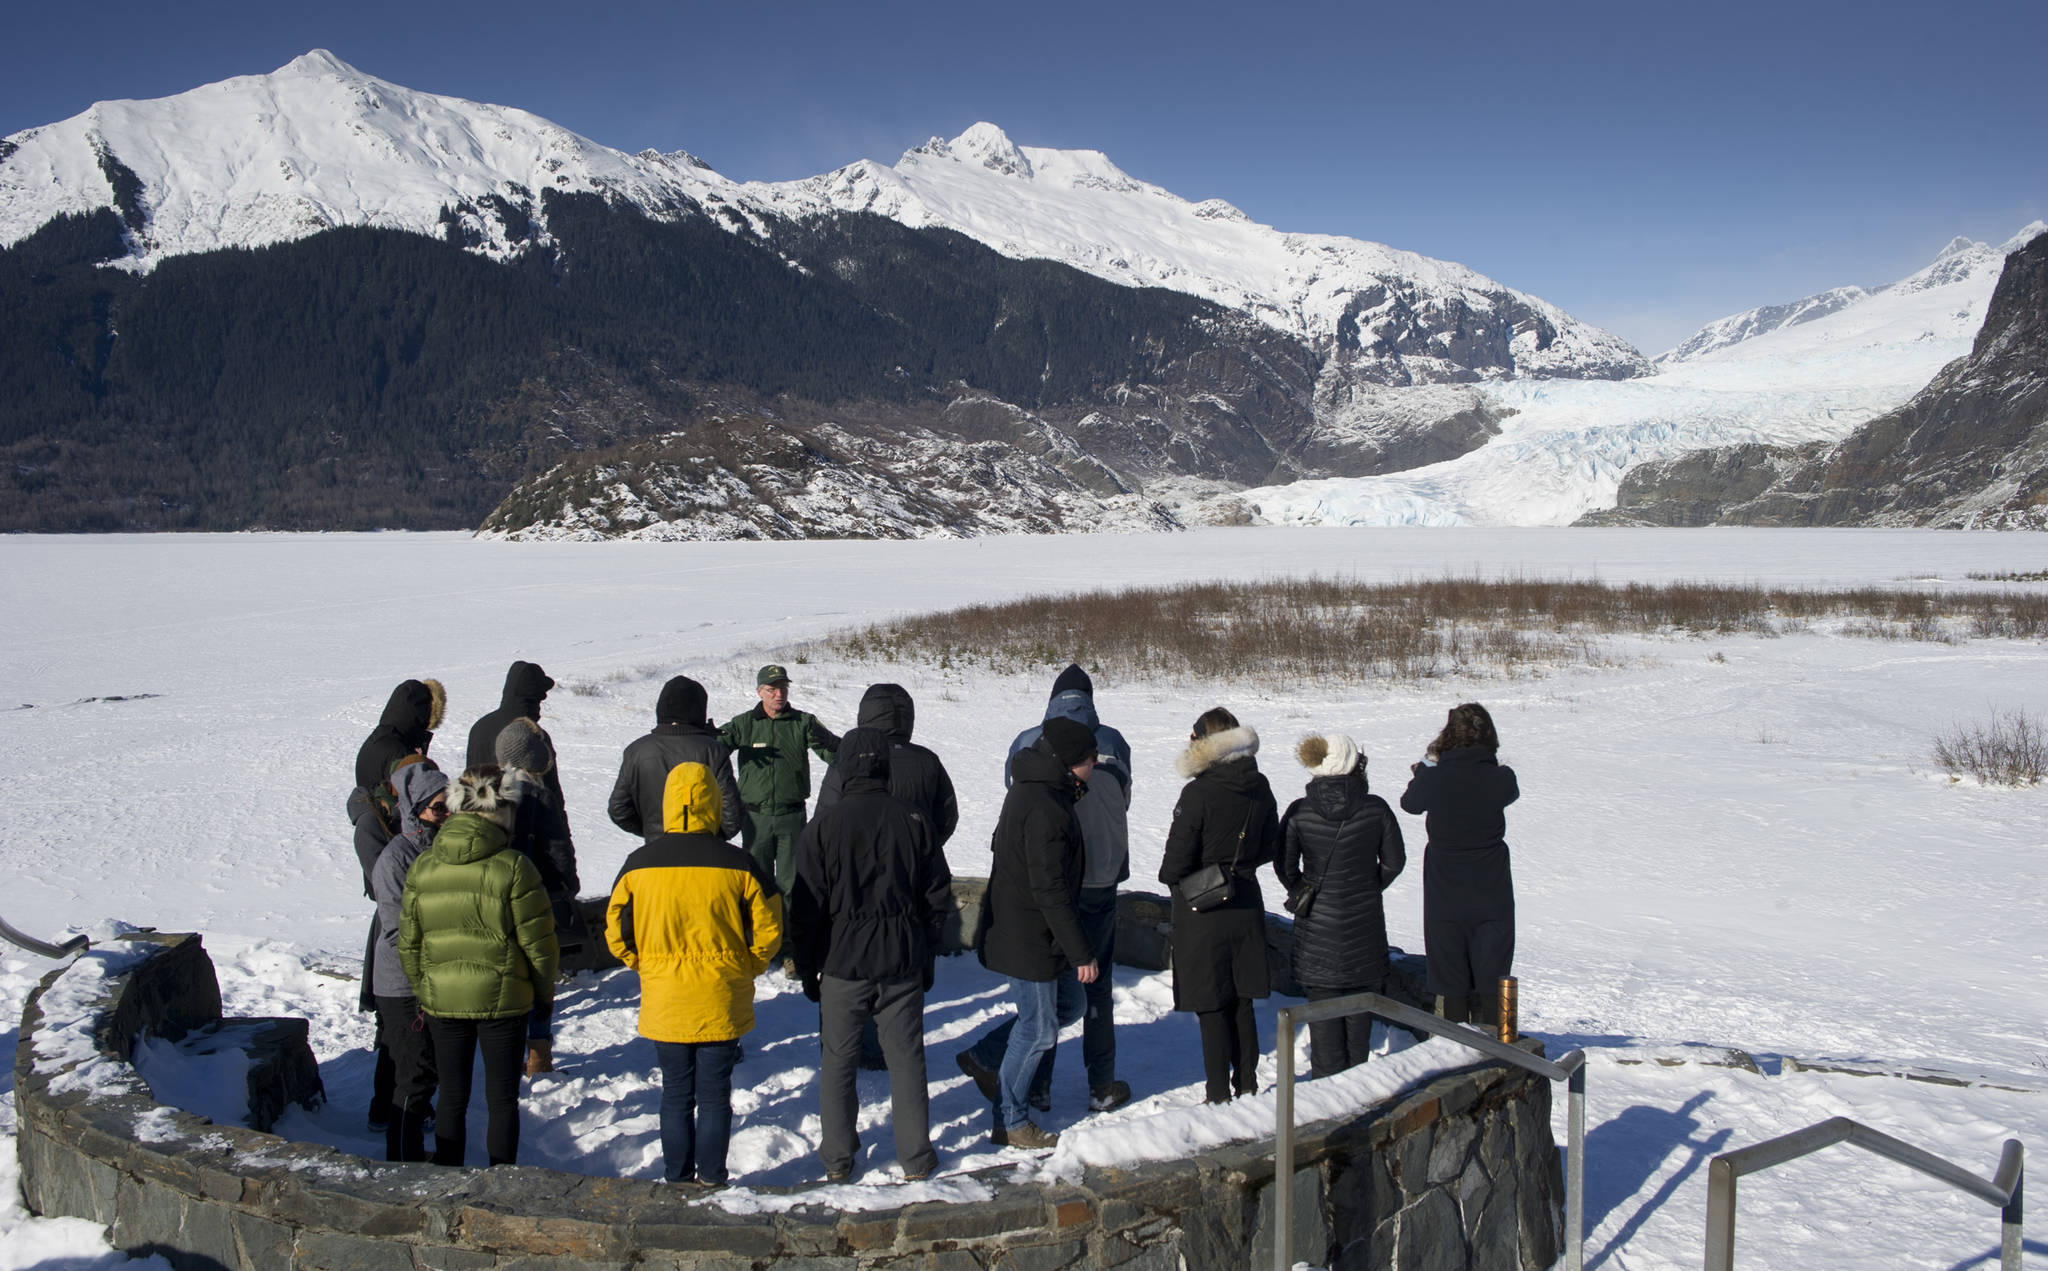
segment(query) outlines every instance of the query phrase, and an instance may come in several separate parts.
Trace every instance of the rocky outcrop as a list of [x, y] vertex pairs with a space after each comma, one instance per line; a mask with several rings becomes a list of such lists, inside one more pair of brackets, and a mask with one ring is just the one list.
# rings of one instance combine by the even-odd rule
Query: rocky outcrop
[[1969, 356], [1950, 364], [1904, 407], [1871, 421], [1840, 442], [1793, 448], [1750, 446], [1699, 452], [1633, 470], [1622, 479], [1615, 509], [1586, 517], [1580, 524], [1705, 525], [1709, 524], [1918, 526], [1944, 528], [2048, 528], [2048, 235], [2010, 253]]

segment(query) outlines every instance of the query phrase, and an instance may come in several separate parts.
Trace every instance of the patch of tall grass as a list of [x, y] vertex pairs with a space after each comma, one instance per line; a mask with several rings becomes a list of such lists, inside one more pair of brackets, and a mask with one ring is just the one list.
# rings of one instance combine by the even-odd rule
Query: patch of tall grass
[[1572, 580], [1456, 578], [1382, 583], [1311, 577], [1249, 582], [1213, 582], [1038, 596], [899, 619], [839, 633], [822, 644], [833, 654], [857, 661], [922, 663], [944, 669], [1028, 670], [1076, 661], [1085, 667], [1110, 666], [1123, 677], [1418, 681], [1451, 674], [1518, 672], [1602, 660], [1598, 637], [1617, 634], [1779, 634], [1835, 619], [1851, 634], [1948, 643], [1975, 637], [2040, 638], [2048, 634], [2048, 595], [1987, 591], [1938, 593], [1877, 588], [1810, 590], [1692, 582], [1618, 585]]

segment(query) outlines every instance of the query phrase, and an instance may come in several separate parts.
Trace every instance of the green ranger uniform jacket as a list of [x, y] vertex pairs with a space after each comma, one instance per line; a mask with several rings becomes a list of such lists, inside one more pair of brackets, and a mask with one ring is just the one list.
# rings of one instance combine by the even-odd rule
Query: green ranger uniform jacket
[[778, 810], [801, 808], [811, 792], [808, 751], [814, 752], [827, 764], [833, 760], [841, 740], [809, 713], [787, 708], [772, 720], [760, 705], [730, 719], [718, 734], [734, 758], [741, 801], [748, 809], [763, 808]]

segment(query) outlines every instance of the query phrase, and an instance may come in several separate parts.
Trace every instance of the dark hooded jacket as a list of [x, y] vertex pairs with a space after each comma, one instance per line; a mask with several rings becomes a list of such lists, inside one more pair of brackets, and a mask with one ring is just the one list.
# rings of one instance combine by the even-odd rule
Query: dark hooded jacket
[[576, 853], [567, 816], [549, 789], [522, 769], [507, 773], [507, 783], [517, 795], [517, 808], [509, 837], [511, 846], [532, 861], [541, 877], [554, 913], [558, 944], [563, 953], [579, 952], [590, 935], [575, 901], [581, 888]]
[[[1089, 727], [1096, 735], [1097, 763], [1089, 782], [1089, 797], [1077, 804], [1076, 810], [1088, 855], [1083, 887], [1093, 889], [1112, 888], [1129, 877], [1128, 829], [1127, 820], [1133, 785], [1131, 750], [1121, 732], [1099, 721], [1092, 693], [1092, 679], [1076, 664], [1070, 664], [1056, 680], [1043, 718], [1047, 720], [1064, 717]], [[1037, 741], [1043, 730], [1042, 724], [1021, 731], [1010, 745], [1010, 758]]]
[[445, 699], [436, 682], [408, 679], [393, 690], [378, 724], [360, 748], [355, 765], [355, 785], [370, 790], [385, 781], [395, 763], [405, 755], [429, 745], [439, 724]]
[[1406, 862], [1402, 832], [1390, 806], [1371, 792], [1362, 766], [1345, 775], [1312, 777], [1302, 798], [1292, 802], [1282, 820], [1282, 845], [1275, 872], [1291, 892], [1305, 877], [1318, 885], [1307, 915], [1295, 918], [1291, 969], [1301, 985], [1344, 990], [1363, 989], [1383, 983], [1389, 968], [1382, 892], [1402, 872]]
[[1012, 757], [1010, 783], [993, 837], [991, 873], [983, 909], [984, 926], [979, 958], [990, 971], [1028, 981], [1046, 982], [1093, 959], [1092, 947], [1079, 921], [1077, 904], [1085, 868], [1085, 850], [1074, 804], [1086, 791], [1043, 737]]
[[[1226, 1009], [1236, 999], [1267, 997], [1271, 981], [1265, 951], [1265, 907], [1254, 870], [1277, 855], [1279, 832], [1276, 802], [1266, 778], [1256, 769], [1257, 735], [1243, 725], [1208, 735], [1190, 744], [1177, 763], [1182, 776], [1190, 777], [1175, 806], [1158, 877], [1173, 890], [1173, 980], [1175, 1009], [1201, 1012]], [[1204, 864], [1219, 864], [1234, 878], [1234, 892], [1227, 904], [1197, 913], [1181, 898], [1179, 883]]]
[[[920, 810], [930, 822], [938, 848], [943, 848], [957, 827], [959, 816], [955, 789], [942, 762], [934, 752], [911, 741], [915, 720], [915, 706], [909, 692], [893, 682], [871, 685], [860, 702], [857, 726], [882, 732], [889, 746], [888, 793]], [[846, 775], [842, 766], [836, 759], [822, 781], [814, 811], [821, 813], [838, 802]]]
[[1424, 924], [1514, 921], [1514, 897], [1508, 845], [1504, 842], [1505, 808], [1520, 796], [1514, 769], [1499, 763], [1495, 750], [1473, 746], [1445, 751], [1435, 765], [1418, 764], [1399, 804], [1407, 812], [1424, 815], [1428, 839], [1424, 867]]
[[701, 685], [687, 676], [675, 676], [664, 685], [657, 702], [657, 724], [652, 732], [633, 741], [625, 749], [619, 774], [607, 805], [610, 818], [622, 830], [650, 840], [664, 834], [663, 798], [669, 773], [676, 765], [687, 762], [702, 764], [711, 771], [720, 795], [720, 837], [730, 839], [741, 831], [743, 811], [728, 749], [706, 719], [707, 694]]
[[[515, 719], [524, 718], [540, 723], [542, 703], [556, 683], [538, 664], [515, 660], [508, 670], [498, 708], [484, 715], [473, 724], [467, 739], [466, 766], [471, 768], [498, 763], [494, 744], [500, 732]], [[555, 759], [542, 779], [559, 809], [567, 807], [560, 782], [558, 757], [546, 731], [542, 729], [539, 736], [547, 743], [550, 756]]]
[[946, 914], [951, 910], [951, 874], [930, 822], [918, 808], [890, 793], [893, 761], [898, 752], [881, 731], [861, 726], [842, 737], [833, 768], [842, 776], [839, 797], [810, 820], [798, 838], [789, 927], [791, 951], [811, 993], [820, 974], [848, 980], [889, 981], [919, 974], [928, 990]]

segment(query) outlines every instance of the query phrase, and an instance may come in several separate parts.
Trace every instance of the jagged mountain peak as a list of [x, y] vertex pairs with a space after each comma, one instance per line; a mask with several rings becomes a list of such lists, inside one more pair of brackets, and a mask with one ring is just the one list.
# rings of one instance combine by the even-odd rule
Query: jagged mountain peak
[[1032, 163], [1002, 129], [995, 124], [983, 121], [972, 125], [944, 146], [944, 154], [962, 161], [973, 163], [999, 174], [1029, 179], [1034, 173]]
[[1950, 240], [1936, 256], [1936, 262], [1973, 250], [1983, 245], [1963, 235], [1957, 235]]

